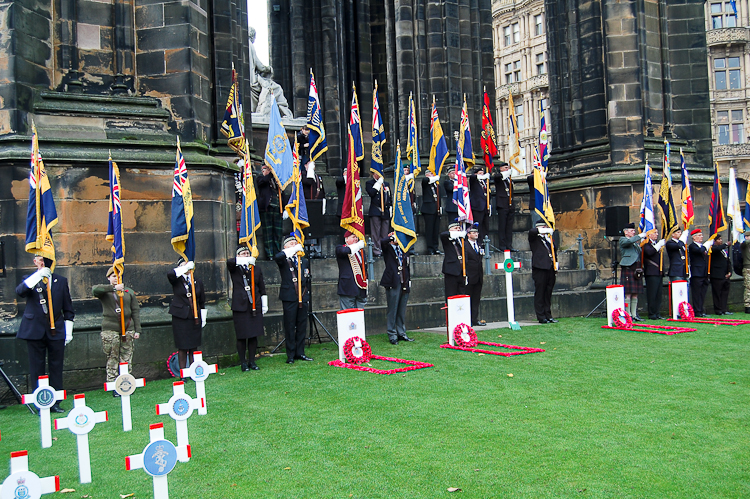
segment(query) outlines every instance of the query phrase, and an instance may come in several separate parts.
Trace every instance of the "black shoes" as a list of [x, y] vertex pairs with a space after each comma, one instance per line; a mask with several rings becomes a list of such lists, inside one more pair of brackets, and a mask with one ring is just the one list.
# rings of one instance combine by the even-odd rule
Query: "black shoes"
[[248, 366], [247, 362], [242, 362], [241, 365], [241, 371], [244, 372], [249, 371], [250, 369]]
[[640, 316], [636, 315], [632, 316], [632, 318], [633, 321], [642, 322], [643, 320]]
[[60, 407], [59, 403], [55, 403], [50, 409], [50, 412], [55, 413], [63, 413], [66, 411]]
[[117, 392], [117, 391], [113, 391], [112, 394], [114, 398], [118, 398], [122, 396]]
[[744, 312], [746, 314], [750, 314], [750, 307], [745, 307]]
[[305, 356], [307, 355], [302, 355], [295, 358], [297, 359], [307, 361], [312, 361], [315, 359]]
[[394, 345], [398, 345], [398, 339], [389, 339], [390, 343]]
[[723, 315], [735, 315], [731, 312], [727, 311], [723, 313], [725, 314]]
[[546, 324], [550, 322], [545, 318], [546, 319], [539, 319], [539, 323], [542, 324]]
[[413, 342], [414, 340], [406, 335], [405, 334], [399, 337], [400, 342], [401, 341]]
[[475, 326], [485, 326], [487, 325], [486, 321], [482, 320], [478, 320], [474, 325]]
[[259, 368], [256, 364], [255, 362], [250, 362], [249, 365], [249, 370], [259, 370]]
[[287, 359], [286, 362], [288, 364], [294, 364], [294, 359]]
[[548, 318], [547, 321], [549, 323], [557, 323], [560, 322], [556, 319], [552, 318]]

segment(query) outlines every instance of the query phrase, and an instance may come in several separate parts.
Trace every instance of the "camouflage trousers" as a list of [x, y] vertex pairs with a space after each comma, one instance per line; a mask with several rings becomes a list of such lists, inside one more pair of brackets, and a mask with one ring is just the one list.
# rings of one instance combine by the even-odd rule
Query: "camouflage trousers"
[[112, 383], [119, 375], [119, 363], [124, 362], [129, 364], [131, 362], [134, 349], [134, 331], [131, 330], [126, 332], [126, 337], [120, 340], [121, 333], [118, 331], [102, 331], [101, 335], [103, 352], [107, 357], [106, 367], [107, 381]]
[[745, 268], [742, 270], [744, 281], [744, 289], [743, 293], [744, 305], [746, 308], [750, 307], [750, 268]]

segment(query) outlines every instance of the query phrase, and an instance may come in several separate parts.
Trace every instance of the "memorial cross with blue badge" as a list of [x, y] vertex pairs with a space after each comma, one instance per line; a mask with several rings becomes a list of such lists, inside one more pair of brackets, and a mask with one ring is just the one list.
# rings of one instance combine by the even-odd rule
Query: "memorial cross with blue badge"
[[183, 381], [173, 382], [173, 395], [167, 403], [157, 404], [156, 409], [157, 415], [168, 414], [176, 422], [177, 438], [178, 446], [189, 445], [189, 441], [187, 423], [187, 419], [192, 415], [193, 411], [204, 405], [204, 398], [194, 399], [185, 393]]
[[163, 423], [149, 425], [150, 443], [146, 446], [141, 454], [126, 457], [126, 470], [142, 469], [153, 478], [154, 499], [169, 499], [167, 475], [176, 467], [177, 461], [185, 463], [191, 459], [191, 450], [189, 445], [175, 445], [164, 438], [164, 432]]
[[96, 424], [108, 421], [108, 415], [107, 411], [95, 412], [85, 404], [85, 394], [76, 394], [74, 397], [74, 407], [65, 418], [59, 418], [55, 420], [55, 430], [67, 429], [76, 436], [77, 442], [79, 473], [80, 483], [84, 484], [92, 482], [88, 435], [94, 428]]
[[4, 481], [0, 487], [0, 499], [38, 499], [43, 494], [49, 494], [60, 490], [60, 483], [59, 476], [54, 476], [42, 478], [28, 470], [28, 450], [11, 452], [10, 467], [10, 474]]
[[181, 370], [181, 378], [190, 377], [196, 383], [196, 398], [203, 401], [198, 408], [198, 415], [207, 415], [207, 406], [205, 388], [204, 383], [210, 374], [214, 374], [218, 372], [218, 368], [217, 364], [207, 364], [203, 359], [201, 351], [196, 351], [193, 356], [194, 360], [192, 364], [187, 368]]
[[66, 399], [66, 390], [56, 390], [49, 385], [49, 379], [47, 375], [38, 377], [38, 386], [33, 393], [22, 396], [22, 404], [34, 404], [39, 411], [39, 415], [41, 435], [41, 440], [42, 448], [47, 448], [52, 447], [50, 409], [56, 402]]

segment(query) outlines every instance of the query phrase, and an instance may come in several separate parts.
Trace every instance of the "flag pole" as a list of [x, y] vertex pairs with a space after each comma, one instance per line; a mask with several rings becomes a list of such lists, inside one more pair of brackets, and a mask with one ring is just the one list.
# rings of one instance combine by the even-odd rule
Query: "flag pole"
[[198, 312], [197, 308], [197, 304], [195, 292], [195, 281], [194, 277], [193, 270], [190, 270], [191, 289], [192, 295], [192, 300], [194, 313], [194, 317], [196, 324], [199, 324]]
[[297, 285], [298, 291], [298, 308], [302, 308], [303, 303], [302, 302], [302, 275], [301, 271], [302, 263], [302, 258], [298, 255], [298, 263], [297, 267], [298, 275], [297, 281], [298, 287]]
[[52, 300], [51, 281], [46, 278], [44, 280], [47, 288], [48, 306], [50, 322], [50, 328], [55, 331], [55, 324], [53, 308], [52, 304]]
[[[116, 292], [119, 298], [120, 311], [121, 333], [121, 338], [126, 336], [126, 330], [124, 318], [124, 302], [123, 293], [121, 290]], [[122, 274], [116, 270], [115, 272], [117, 279], [117, 284], [122, 284]]]

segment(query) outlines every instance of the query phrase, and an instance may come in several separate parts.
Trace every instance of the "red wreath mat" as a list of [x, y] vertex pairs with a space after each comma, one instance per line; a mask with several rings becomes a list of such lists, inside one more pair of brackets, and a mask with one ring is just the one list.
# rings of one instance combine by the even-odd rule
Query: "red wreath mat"
[[692, 319], [668, 319], [668, 321], [675, 322], [705, 324], [722, 325], [735, 326], [739, 325], [750, 324], [750, 320], [732, 319], [708, 318], [699, 318], [697, 317]]
[[402, 364], [406, 364], [407, 367], [398, 368], [387, 370], [377, 369], [359, 364], [355, 364], [345, 363], [337, 359], [328, 363], [330, 366], [346, 368], [355, 370], [387, 375], [410, 371], [435, 366], [432, 364], [423, 362], [386, 357], [372, 354], [371, 359], [380, 360]]
[[601, 326], [601, 328], [627, 331], [651, 333], [656, 334], [673, 335], [683, 333], [696, 331], [695, 328], [672, 326], [653, 325], [645, 324], [638, 324], [637, 326], [629, 327], [621, 327]]
[[445, 348], [473, 352], [507, 357], [532, 353], [544, 352], [545, 350], [540, 348], [536, 348], [510, 345], [481, 341], [477, 341], [477, 345], [483, 345], [501, 347], [510, 349], [519, 350], [515, 352], [507, 352], [474, 348], [466, 347], [452, 346], [447, 343], [440, 345], [441, 348]]

